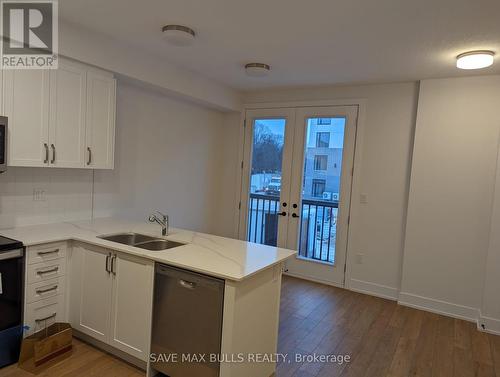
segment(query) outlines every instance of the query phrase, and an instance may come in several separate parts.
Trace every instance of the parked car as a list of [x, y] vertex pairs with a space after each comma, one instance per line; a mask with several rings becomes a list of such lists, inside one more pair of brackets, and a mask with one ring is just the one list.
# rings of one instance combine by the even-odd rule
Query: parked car
[[281, 190], [281, 177], [272, 177], [270, 181], [265, 190], [265, 193], [269, 195], [279, 195]]

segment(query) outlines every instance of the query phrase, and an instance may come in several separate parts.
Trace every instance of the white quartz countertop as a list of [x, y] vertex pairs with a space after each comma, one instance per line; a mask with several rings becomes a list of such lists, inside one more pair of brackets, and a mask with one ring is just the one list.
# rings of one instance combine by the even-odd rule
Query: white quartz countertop
[[[171, 228], [168, 236], [162, 238], [160, 225], [144, 222], [137, 222], [114, 218], [103, 218], [89, 221], [60, 223], [21, 227], [0, 230], [0, 235], [22, 241], [27, 246], [59, 241], [73, 240], [87, 243], [146, 258], [162, 263], [203, 273], [220, 278], [239, 281], [281, 262], [294, 255], [295, 251], [201, 233], [179, 229]], [[96, 236], [118, 233], [134, 232], [185, 243], [183, 246], [161, 251], [151, 251], [101, 239]]]

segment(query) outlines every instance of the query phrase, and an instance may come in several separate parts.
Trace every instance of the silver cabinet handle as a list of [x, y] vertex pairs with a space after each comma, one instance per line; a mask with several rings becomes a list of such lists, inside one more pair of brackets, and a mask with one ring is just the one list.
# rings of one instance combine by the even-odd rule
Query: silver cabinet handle
[[57, 290], [58, 286], [59, 285], [54, 285], [53, 287], [44, 289], [37, 289], [36, 292], [37, 294], [41, 294]]
[[180, 279], [179, 282], [179, 284], [183, 287], [191, 290], [196, 288], [196, 283], [187, 281], [186, 280]]
[[35, 322], [40, 322], [45, 321], [52, 318], [56, 317], [57, 313], [55, 311], [54, 313], [46, 317], [38, 319], [35, 319]]
[[111, 271], [109, 267], [110, 257], [111, 257], [111, 253], [107, 253], [109, 254], [106, 256], [105, 268], [106, 272], [110, 273]]
[[49, 148], [47, 143], [44, 143], [45, 153], [45, 158], [43, 162], [44, 164], [45, 162], [45, 164], [49, 162]]
[[51, 163], [54, 164], [56, 160], [56, 150], [54, 144], [51, 144], [52, 154], [52, 156]]
[[90, 147], [87, 147], [88, 154], [88, 158], [87, 165], [90, 165], [92, 162], [92, 152]]
[[57, 272], [59, 269], [59, 267], [54, 267], [54, 268], [47, 270], [39, 271], [35, 272], [39, 275], [41, 275], [53, 272]]
[[110, 269], [112, 274], [115, 275], [116, 275], [116, 262], [115, 264], [116, 258], [116, 254], [111, 257], [111, 265]]
[[41, 256], [51, 254], [60, 252], [59, 251], [59, 249], [53, 249], [55, 250], [45, 251], [40, 251], [36, 253]]

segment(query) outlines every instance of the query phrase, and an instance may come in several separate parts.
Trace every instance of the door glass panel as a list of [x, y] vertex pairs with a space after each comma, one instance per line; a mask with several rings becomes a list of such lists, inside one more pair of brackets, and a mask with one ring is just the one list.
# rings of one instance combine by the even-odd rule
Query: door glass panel
[[304, 172], [302, 186], [300, 230], [299, 235], [299, 256], [312, 260], [330, 263], [335, 263], [335, 250], [337, 227], [337, 219], [340, 197], [340, 181], [342, 165], [342, 160], [346, 119], [342, 117], [334, 117], [330, 118], [307, 118], [304, 151]]
[[281, 187], [283, 151], [285, 138], [285, 129], [286, 119], [281, 118], [273, 119], [255, 119], [253, 125], [253, 136], [248, 206], [247, 239], [249, 241], [273, 246], [277, 245]]

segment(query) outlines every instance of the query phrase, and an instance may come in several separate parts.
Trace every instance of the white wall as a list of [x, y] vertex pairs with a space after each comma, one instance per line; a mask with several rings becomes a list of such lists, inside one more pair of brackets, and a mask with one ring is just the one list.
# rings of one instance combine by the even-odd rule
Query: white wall
[[477, 311], [481, 307], [486, 259], [488, 247], [500, 124], [500, 76], [426, 80], [421, 82], [413, 157], [404, 256], [401, 301], [457, 316], [472, 319], [477, 318]]
[[[79, 169], [33, 168], [9, 168], [6, 173], [0, 174], [0, 229], [19, 226], [66, 221], [90, 219], [92, 206], [92, 171]], [[34, 189], [45, 191], [45, 198], [41, 201], [33, 201], [33, 193]]]
[[[350, 288], [396, 299], [399, 291], [402, 257], [402, 250], [407, 202], [410, 161], [414, 128], [418, 87], [417, 83], [402, 83], [398, 84], [322, 87], [254, 92], [247, 93], [244, 99], [244, 103], [295, 101], [331, 100], [340, 99], [366, 99], [366, 109], [361, 136], [358, 140], [357, 153], [360, 159], [359, 184], [353, 188], [352, 207], [349, 246], [349, 255], [353, 256], [359, 253], [364, 255], [362, 264], [349, 263], [349, 283]], [[368, 197], [368, 204], [359, 204], [359, 193], [366, 193]]]
[[170, 98], [156, 92], [119, 81], [117, 92], [117, 119], [115, 167], [114, 171], [96, 171], [94, 185], [94, 213], [96, 217], [112, 215], [119, 215], [144, 221], [153, 210], [160, 210], [169, 214], [172, 226], [225, 235], [232, 235], [232, 218], [228, 211], [229, 206], [234, 207], [234, 170], [233, 149], [237, 147], [238, 127], [226, 121], [226, 116], [220, 112]]
[[500, 296], [499, 292], [500, 282], [500, 191], [500, 148], [499, 150], [496, 169], [496, 177], [493, 206], [492, 211], [489, 242], [484, 279], [484, 284], [483, 297], [479, 323], [487, 329], [500, 335]]
[[[239, 117], [239, 113], [224, 113], [167, 96], [162, 92], [133, 85], [119, 80], [117, 91], [117, 108], [115, 170], [94, 171], [81, 169], [11, 168], [0, 176], [0, 228], [67, 221], [83, 220], [110, 215], [119, 215], [144, 221], [150, 212], [157, 209], [168, 213], [174, 226], [228, 236], [234, 236], [234, 218], [237, 193], [235, 188], [238, 144], [238, 126], [234, 123]], [[33, 192], [37, 188], [45, 191], [45, 201], [33, 201]]]

